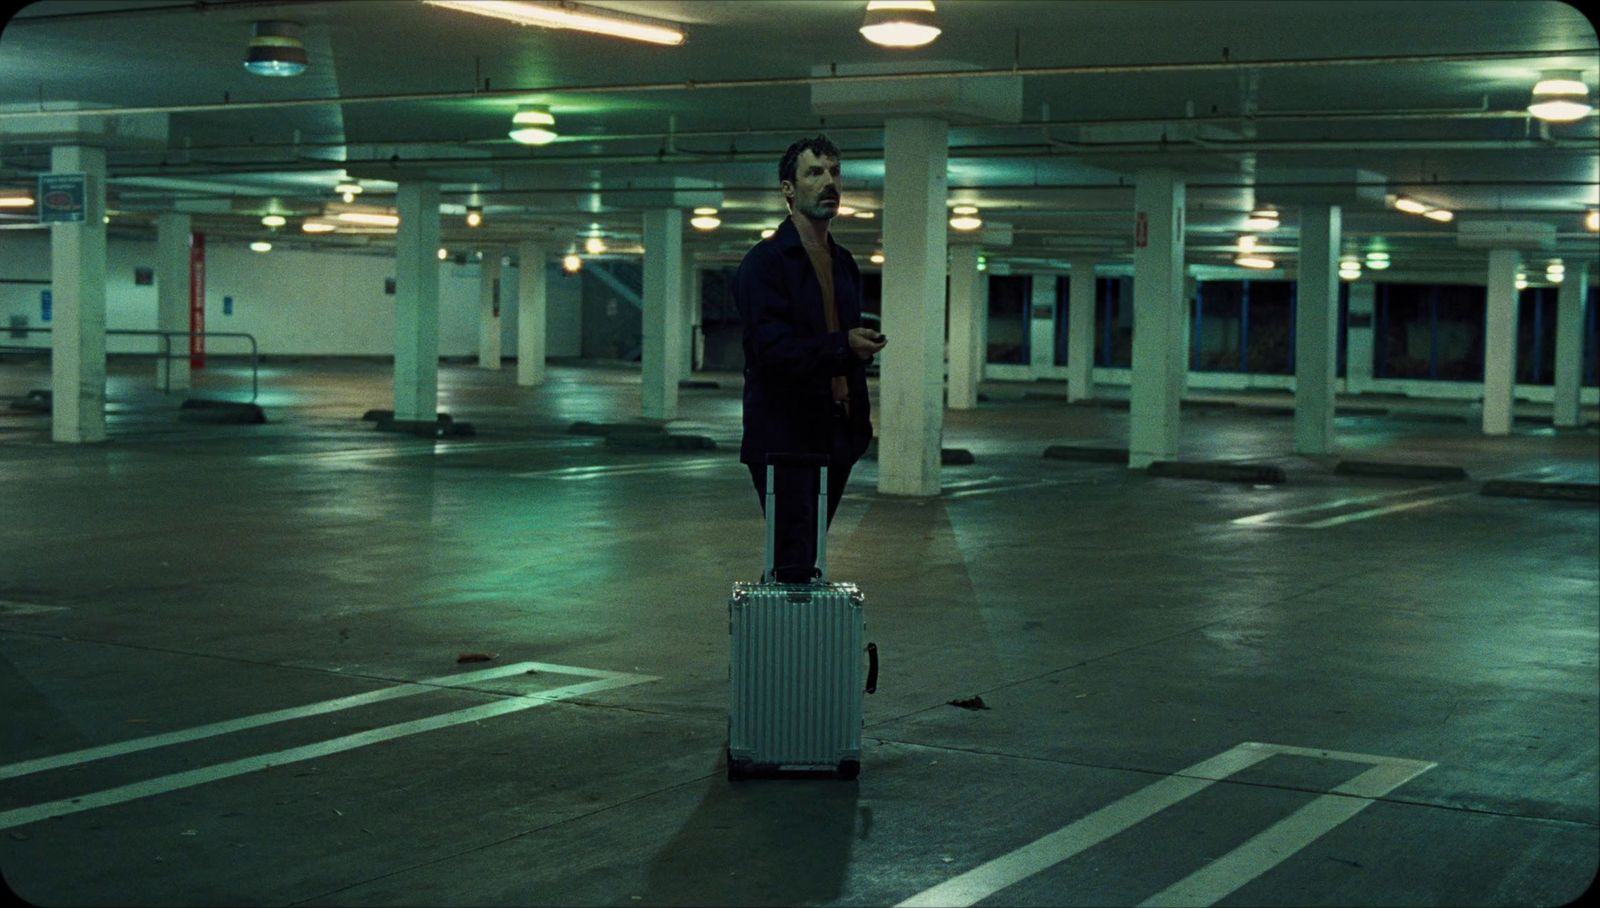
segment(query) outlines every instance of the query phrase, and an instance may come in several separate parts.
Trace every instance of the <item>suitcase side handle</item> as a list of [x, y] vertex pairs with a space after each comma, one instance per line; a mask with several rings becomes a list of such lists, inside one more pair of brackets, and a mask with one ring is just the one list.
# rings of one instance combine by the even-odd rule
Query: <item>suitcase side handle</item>
[[868, 643], [866, 649], [869, 660], [869, 666], [865, 689], [865, 693], [870, 694], [875, 693], [879, 669], [878, 651], [875, 643]]

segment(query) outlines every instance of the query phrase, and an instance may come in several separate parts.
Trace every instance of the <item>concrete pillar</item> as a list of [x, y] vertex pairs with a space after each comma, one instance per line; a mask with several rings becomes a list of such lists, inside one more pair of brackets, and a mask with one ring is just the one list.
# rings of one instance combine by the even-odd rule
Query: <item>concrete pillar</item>
[[1486, 333], [1484, 347], [1484, 372], [1483, 433], [1487, 435], [1508, 435], [1512, 425], [1513, 385], [1515, 375], [1518, 302], [1519, 292], [1515, 285], [1521, 255], [1517, 250], [1497, 249], [1489, 252], [1487, 292]]
[[646, 418], [668, 420], [676, 418], [680, 364], [684, 348], [684, 327], [682, 295], [684, 291], [683, 214], [679, 209], [657, 209], [644, 214], [644, 247], [642, 337], [642, 412]]
[[1302, 455], [1328, 455], [1334, 450], [1335, 389], [1337, 368], [1338, 260], [1341, 231], [1341, 209], [1336, 205], [1305, 205], [1301, 209], [1300, 246], [1295, 315], [1295, 451]]
[[524, 240], [518, 246], [519, 265], [517, 357], [517, 385], [522, 386], [538, 386], [544, 382], [547, 345], [546, 248], [538, 243]]
[[1056, 288], [1057, 276], [1053, 273], [1035, 273], [1031, 280], [1031, 294], [1028, 318], [1030, 352], [1029, 373], [1033, 381], [1047, 377], [1054, 364], [1054, 329], [1056, 317]]
[[1171, 170], [1147, 170], [1136, 173], [1133, 332], [1130, 414], [1129, 468], [1142, 469], [1154, 461], [1174, 459], [1178, 451], [1180, 404], [1185, 375], [1183, 274], [1185, 183]]
[[[183, 213], [167, 212], [157, 216], [157, 245], [156, 282], [158, 298], [157, 331], [188, 333], [189, 329], [191, 216]], [[188, 344], [185, 337], [169, 336], [155, 348], [169, 356], [157, 361], [156, 387], [173, 392], [187, 391], [191, 384]]]
[[480, 270], [480, 314], [479, 367], [496, 370], [501, 368], [502, 332], [499, 308], [502, 251], [497, 248], [487, 248], [482, 251]]
[[977, 391], [983, 365], [979, 341], [984, 310], [980, 303], [979, 282], [986, 282], [986, 276], [977, 270], [979, 247], [973, 244], [952, 244], [949, 250], [949, 271], [950, 275], [948, 348], [949, 366], [947, 405], [952, 410], [969, 410], [977, 408]]
[[895, 350], [881, 364], [879, 411], [879, 492], [886, 494], [929, 497], [939, 494], [943, 408], [944, 310], [947, 251], [946, 197], [947, 193], [948, 123], [935, 118], [892, 118], [885, 122], [883, 330]]
[[1068, 401], [1092, 400], [1094, 394], [1092, 377], [1096, 296], [1095, 291], [1094, 260], [1086, 257], [1070, 261], [1071, 277], [1069, 282], [1068, 329]]
[[52, 344], [52, 440], [71, 443], [102, 442], [106, 437], [105, 406], [106, 374], [106, 307], [105, 150], [83, 146], [56, 146], [51, 151], [51, 166], [53, 174], [81, 173], [85, 175], [84, 221], [52, 224], [51, 229]]
[[1195, 301], [1199, 286], [1198, 278], [1191, 274], [1186, 273], [1183, 279], [1182, 299], [1183, 319], [1182, 339], [1183, 355], [1183, 389], [1186, 390], [1188, 375], [1193, 357], [1193, 339], [1192, 335], [1194, 323], [1193, 317]]
[[394, 403], [395, 419], [406, 421], [434, 421], [437, 411], [439, 308], [439, 261], [437, 257], [441, 233], [439, 218], [440, 189], [437, 183], [403, 182], [398, 186], [396, 200], [400, 221], [396, 236]]
[[1557, 307], [1553, 422], [1558, 427], [1575, 427], [1580, 425], [1580, 397], [1583, 360], [1583, 323], [1585, 298], [1587, 294], [1589, 267], [1587, 263], [1569, 263], [1559, 290]]
[[1361, 393], [1370, 389], [1373, 383], [1375, 296], [1375, 283], [1369, 279], [1358, 279], [1349, 283], [1346, 364], [1346, 390], [1350, 393]]

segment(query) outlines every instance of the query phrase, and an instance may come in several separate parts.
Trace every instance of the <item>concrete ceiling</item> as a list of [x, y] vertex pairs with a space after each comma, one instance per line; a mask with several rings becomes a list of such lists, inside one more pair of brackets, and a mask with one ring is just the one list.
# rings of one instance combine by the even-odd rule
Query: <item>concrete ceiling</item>
[[[1539, 257], [1594, 257], [1597, 237], [1583, 228], [1585, 209], [1600, 204], [1600, 118], [1546, 125], [1527, 115], [1528, 91], [1544, 69], [1577, 69], [1592, 88], [1600, 78], [1600, 41], [1582, 12], [1554, 0], [1470, 0], [1466, 2], [1290, 2], [938, 0], [941, 38], [922, 50], [879, 49], [859, 36], [864, 0], [597, 0], [590, 5], [681, 23], [689, 40], [675, 49], [505, 23], [413, 2], [53, 2], [28, 5], [0, 31], [0, 185], [24, 186], [47, 167], [63, 121], [39, 111], [99, 110], [81, 121], [106, 134], [112, 230], [150, 236], [156, 211], [190, 210], [198, 230], [243, 241], [269, 232], [258, 223], [264, 213], [317, 214], [345, 172], [369, 183], [361, 203], [390, 204], [396, 179], [441, 180], [445, 244], [483, 246], [542, 236], [559, 252], [595, 228], [617, 249], [638, 244], [644, 209], [675, 201], [674, 185], [700, 187], [722, 207], [723, 227], [685, 240], [701, 261], [734, 260], [782, 213], [775, 162], [790, 140], [825, 129], [845, 153], [846, 204], [881, 210], [883, 115], [815, 113], [811, 84], [863, 64], [973, 70], [975, 81], [1022, 75], [1021, 122], [951, 119], [950, 199], [979, 205], [987, 223], [1011, 225], [1011, 242], [988, 253], [1028, 268], [1091, 251], [1108, 264], [1131, 262], [1133, 175], [1143, 167], [1176, 167], [1189, 180], [1188, 262], [1224, 266], [1252, 204], [1278, 204], [1284, 226], [1265, 240], [1293, 268], [1298, 202], [1320, 195], [1343, 201], [1346, 249], [1387, 248], [1399, 273], [1453, 273], [1481, 267], [1484, 253], [1457, 243], [1458, 225], [1490, 219], [1549, 223], [1557, 243]], [[240, 66], [254, 20], [299, 21], [312, 67], [301, 77], [268, 80]], [[521, 103], [547, 103], [558, 118], [559, 142], [532, 149], [507, 139], [510, 116]], [[1399, 192], [1457, 211], [1456, 224], [1441, 224], [1386, 208], [1382, 197]], [[835, 233], [863, 256], [879, 243], [882, 220], [840, 219]], [[384, 237], [307, 237], [292, 218], [277, 243], [385, 247]], [[483, 204], [487, 223], [474, 231], [462, 222], [466, 204]]]

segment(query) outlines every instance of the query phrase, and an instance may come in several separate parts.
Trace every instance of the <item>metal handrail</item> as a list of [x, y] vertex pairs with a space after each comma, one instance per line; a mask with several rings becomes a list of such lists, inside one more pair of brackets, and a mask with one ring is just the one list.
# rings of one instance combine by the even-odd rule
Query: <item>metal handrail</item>
[[[254, 403], [259, 396], [259, 358], [257, 341], [252, 334], [240, 332], [202, 332], [129, 329], [107, 329], [106, 335], [132, 336], [155, 336], [161, 338], [162, 344], [161, 359], [168, 360], [188, 358], [189, 353], [175, 354], [171, 353], [171, 338], [176, 337], [241, 337], [249, 340], [251, 348], [252, 394], [249, 402]], [[21, 333], [52, 333], [53, 327], [0, 326], [0, 332]], [[171, 369], [166, 369], [164, 376], [163, 393], [170, 394]], [[48, 351], [52, 348], [19, 347], [19, 349]]]

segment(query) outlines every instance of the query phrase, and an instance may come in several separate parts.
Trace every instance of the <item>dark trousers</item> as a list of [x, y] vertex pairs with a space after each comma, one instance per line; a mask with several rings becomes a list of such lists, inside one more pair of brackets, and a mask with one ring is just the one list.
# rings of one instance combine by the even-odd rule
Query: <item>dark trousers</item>
[[[776, 578], [781, 582], [808, 582], [813, 576], [817, 557], [816, 535], [819, 474], [817, 468], [775, 467], [776, 490], [775, 541]], [[828, 480], [827, 521], [831, 524], [853, 465], [847, 420], [841, 410], [833, 416], [832, 449], [829, 459]], [[766, 464], [747, 464], [764, 514], [766, 510]]]

